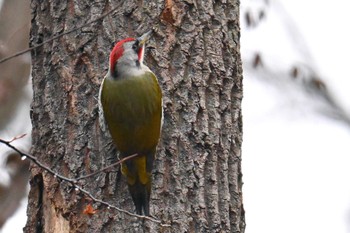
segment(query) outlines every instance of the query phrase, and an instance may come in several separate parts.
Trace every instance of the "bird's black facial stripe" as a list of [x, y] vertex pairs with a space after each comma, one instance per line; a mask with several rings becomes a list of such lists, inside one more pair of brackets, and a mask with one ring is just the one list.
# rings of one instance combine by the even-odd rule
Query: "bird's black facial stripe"
[[139, 47], [139, 41], [137, 40], [135, 40], [134, 44], [133, 44], [132, 48], [137, 54]]
[[136, 62], [136, 66], [139, 67], [140, 67], [140, 63], [139, 60], [134, 61]]

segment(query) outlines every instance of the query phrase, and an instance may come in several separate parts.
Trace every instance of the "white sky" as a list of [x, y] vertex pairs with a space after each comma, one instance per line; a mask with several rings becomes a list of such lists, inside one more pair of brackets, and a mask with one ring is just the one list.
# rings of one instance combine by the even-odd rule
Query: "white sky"
[[[243, 193], [247, 224], [246, 233], [334, 233], [350, 233], [350, 187], [349, 183], [350, 171], [350, 127], [331, 120], [312, 111], [299, 111], [297, 105], [288, 109], [288, 103], [281, 92], [253, 77], [254, 73], [244, 71], [244, 89], [243, 112], [244, 130], [243, 153]], [[283, 5], [293, 19], [305, 40], [306, 46], [312, 52], [308, 55], [314, 60], [314, 64], [329, 87], [347, 110], [350, 110], [350, 72], [347, 65], [350, 48], [350, 34], [346, 32], [350, 18], [350, 2], [345, 0], [325, 1], [311, 0], [307, 1], [295, 0], [285, 0]], [[274, 64], [286, 68], [298, 60], [304, 61], [289, 43], [294, 43], [296, 34], [288, 35], [283, 30], [283, 23], [273, 11], [281, 8], [280, 2], [267, 11], [267, 19], [262, 28], [243, 30], [241, 42], [243, 59], [248, 57], [254, 51], [262, 51], [263, 57], [273, 68]], [[258, 1], [242, 1], [242, 11], [256, 5]], [[271, 6], [278, 2], [271, 0]]]
[[323, 78], [327, 80], [331, 88], [335, 89], [340, 101], [342, 101], [350, 111], [349, 85], [343, 84], [350, 84], [350, 72], [348, 68], [350, 48], [350, 35], [349, 30], [350, 16], [349, 12], [350, 8], [350, 1], [346, 0], [321, 1], [313, 0], [304, 1], [300, 0], [290, 0], [284, 2], [285, 7], [290, 11], [301, 32], [305, 37], [308, 46], [311, 50], [314, 58], [318, 65], [319, 70], [324, 74]]

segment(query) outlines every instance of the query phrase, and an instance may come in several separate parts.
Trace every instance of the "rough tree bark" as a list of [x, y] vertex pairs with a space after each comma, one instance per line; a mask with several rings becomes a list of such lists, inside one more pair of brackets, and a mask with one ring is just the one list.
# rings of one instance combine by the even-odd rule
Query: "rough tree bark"
[[[148, 45], [145, 62], [156, 74], [163, 89], [164, 101], [164, 124], [154, 169], [151, 202], [151, 215], [172, 227], [162, 226], [157, 223], [132, 217], [93, 202], [86, 197], [35, 166], [30, 169], [32, 173], [26, 232], [244, 232], [245, 225], [242, 201], [241, 147], [242, 139], [241, 105], [242, 93], [242, 73], [239, 49], [239, 4], [237, 0], [220, 1], [200, 0], [192, 1], [169, 0], [137, 1], [123, 2], [117, 12], [78, 31], [46, 44], [32, 53], [34, 98], [32, 106], [33, 138], [32, 153], [59, 173], [72, 177], [90, 173], [116, 160], [116, 152], [109, 138], [102, 135], [98, 123], [97, 100], [99, 84], [107, 70], [109, 52], [116, 41], [122, 38], [139, 35], [152, 27], [156, 28], [154, 36]], [[31, 1], [33, 13], [31, 36], [31, 45], [35, 45], [82, 23], [96, 18], [118, 4], [117, 1], [48, 1]], [[86, 180], [82, 185], [94, 195], [132, 212], [134, 208], [124, 180], [119, 171], [110, 171]], [[98, 212], [90, 216], [83, 214], [83, 210], [90, 202]]]

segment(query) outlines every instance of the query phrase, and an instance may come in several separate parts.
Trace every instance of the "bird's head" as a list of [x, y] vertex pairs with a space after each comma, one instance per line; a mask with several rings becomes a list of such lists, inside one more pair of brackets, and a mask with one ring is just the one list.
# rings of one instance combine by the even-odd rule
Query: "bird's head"
[[109, 65], [109, 73], [113, 78], [117, 78], [118, 76], [131, 75], [139, 70], [143, 68], [143, 60], [145, 43], [148, 41], [152, 33], [152, 30], [137, 38], [129, 38], [119, 41], [114, 47], [110, 54]]

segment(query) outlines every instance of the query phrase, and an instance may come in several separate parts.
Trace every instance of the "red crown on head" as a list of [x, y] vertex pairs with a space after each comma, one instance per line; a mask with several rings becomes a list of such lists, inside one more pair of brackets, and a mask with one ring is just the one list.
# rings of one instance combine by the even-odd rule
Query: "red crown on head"
[[124, 50], [123, 45], [126, 42], [133, 41], [136, 39], [134, 38], [127, 38], [125, 39], [120, 41], [116, 43], [116, 44], [110, 54], [110, 69], [113, 74], [114, 72], [115, 64], [118, 59], [123, 55]]

